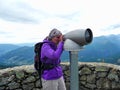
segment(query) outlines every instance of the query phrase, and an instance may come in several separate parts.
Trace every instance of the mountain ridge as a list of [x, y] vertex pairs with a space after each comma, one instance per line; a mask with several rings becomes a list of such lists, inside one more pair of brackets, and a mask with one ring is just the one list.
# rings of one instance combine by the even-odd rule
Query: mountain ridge
[[[78, 53], [79, 57], [79, 61], [84, 62], [102, 62], [102, 61], [110, 63], [119, 64], [120, 66], [120, 54], [119, 56], [120, 50], [120, 33], [119, 35], [115, 35], [105, 36], [95, 37], [93, 38], [93, 42], [90, 44], [85, 46], [85, 48]], [[26, 46], [24, 43], [23, 45], [25, 46], [20, 46], [18, 45], [17, 47], [10, 50], [3, 54], [0, 54], [0, 62], [2, 67], [4, 66], [9, 67], [19, 65], [28, 64], [32, 64], [34, 63], [33, 58], [34, 60], [34, 47], [32, 46]], [[66, 62], [67, 61], [68, 63], [69, 59], [69, 53], [68, 51], [64, 51], [61, 57], [62, 62]], [[0, 48], [2, 48], [1, 46]]]

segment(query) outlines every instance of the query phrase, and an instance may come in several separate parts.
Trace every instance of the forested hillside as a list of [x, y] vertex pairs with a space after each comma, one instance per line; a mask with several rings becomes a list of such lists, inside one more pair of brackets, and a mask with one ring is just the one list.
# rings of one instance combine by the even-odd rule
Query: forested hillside
[[[93, 38], [93, 42], [90, 44], [85, 46], [84, 49], [79, 52], [79, 61], [84, 62], [103, 62], [116, 64], [120, 65], [120, 35], [111, 35], [109, 36], [105, 36], [95, 37]], [[30, 46], [23, 44], [25, 46], [19, 45], [4, 44], [0, 44], [0, 66], [1, 68], [12, 67], [17, 65], [32, 64], [33, 64], [34, 60], [33, 62], [34, 56], [34, 48], [33, 46], [34, 44]], [[61, 57], [62, 62], [66, 61], [70, 61], [69, 58], [69, 53], [68, 51], [64, 51]]]

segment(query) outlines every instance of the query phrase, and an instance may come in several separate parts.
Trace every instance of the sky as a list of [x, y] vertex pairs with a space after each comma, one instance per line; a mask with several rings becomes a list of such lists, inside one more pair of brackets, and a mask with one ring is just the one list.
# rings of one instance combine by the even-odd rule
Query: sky
[[95, 37], [105, 35], [116, 34], [120, 34], [120, 9], [119, 0], [0, 0], [0, 43], [25, 43], [38, 42], [43, 40], [49, 33], [53, 28], [57, 28], [59, 30], [64, 34], [73, 30], [78, 29], [84, 29], [89, 28], [92, 30], [94, 38]]

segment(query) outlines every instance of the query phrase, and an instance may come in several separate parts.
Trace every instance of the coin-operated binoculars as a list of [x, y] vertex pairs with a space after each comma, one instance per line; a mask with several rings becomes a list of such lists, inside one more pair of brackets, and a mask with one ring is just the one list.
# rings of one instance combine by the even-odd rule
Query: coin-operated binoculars
[[93, 34], [90, 28], [86, 28], [88, 29], [80, 29], [74, 30], [65, 34], [64, 37], [65, 40], [64, 45], [64, 50], [69, 51], [70, 57], [70, 90], [79, 90], [79, 86], [78, 83], [79, 85], [78, 80], [79, 82], [78, 77], [78, 50], [79, 52], [82, 48], [83, 50], [83, 46], [91, 43], [93, 39]]

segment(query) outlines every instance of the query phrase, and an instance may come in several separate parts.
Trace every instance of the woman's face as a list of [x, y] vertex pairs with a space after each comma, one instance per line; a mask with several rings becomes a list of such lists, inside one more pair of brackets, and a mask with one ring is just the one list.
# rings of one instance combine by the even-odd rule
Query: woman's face
[[55, 44], [58, 44], [60, 41], [60, 36], [62, 35], [60, 35], [53, 37], [52, 40]]

